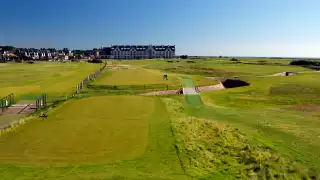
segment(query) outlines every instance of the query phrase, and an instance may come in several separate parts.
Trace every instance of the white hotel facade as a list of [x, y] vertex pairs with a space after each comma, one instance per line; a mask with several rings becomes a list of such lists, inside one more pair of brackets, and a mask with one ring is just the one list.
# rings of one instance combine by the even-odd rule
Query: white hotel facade
[[174, 58], [175, 56], [175, 46], [167, 45], [161, 45], [157, 46], [151, 45], [146, 46], [142, 45], [115, 45], [111, 46], [111, 53], [110, 58], [115, 59], [143, 59], [164, 58]]

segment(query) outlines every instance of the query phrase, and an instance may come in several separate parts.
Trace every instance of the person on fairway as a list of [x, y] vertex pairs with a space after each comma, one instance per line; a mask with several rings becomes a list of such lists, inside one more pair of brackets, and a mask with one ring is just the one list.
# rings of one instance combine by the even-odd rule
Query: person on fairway
[[166, 74], [164, 74], [163, 79], [169, 80], [168, 79], [168, 75]]

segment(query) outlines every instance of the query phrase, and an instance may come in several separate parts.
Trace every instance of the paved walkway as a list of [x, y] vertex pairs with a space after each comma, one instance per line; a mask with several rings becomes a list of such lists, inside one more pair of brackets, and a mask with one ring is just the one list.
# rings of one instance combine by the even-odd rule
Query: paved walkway
[[189, 105], [196, 107], [202, 106], [203, 104], [202, 100], [198, 91], [197, 90], [193, 81], [191, 78], [184, 77], [183, 79], [184, 81], [183, 95], [184, 93], [186, 103]]
[[29, 114], [35, 111], [36, 109], [36, 105], [34, 104], [15, 104], [5, 109], [3, 112], [0, 109], [0, 114]]
[[200, 94], [196, 91], [195, 87], [191, 88], [183, 88], [183, 94], [186, 95], [198, 95]]

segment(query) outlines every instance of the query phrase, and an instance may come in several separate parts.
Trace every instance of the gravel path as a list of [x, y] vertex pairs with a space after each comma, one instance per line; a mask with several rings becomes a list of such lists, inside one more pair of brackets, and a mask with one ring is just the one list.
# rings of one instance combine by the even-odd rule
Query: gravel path
[[167, 95], [178, 94], [178, 91], [180, 90], [168, 90], [166, 91], [159, 91], [147, 93], [142, 94], [140, 94], [145, 96], [158, 95]]
[[198, 95], [199, 94], [196, 90], [195, 88], [183, 88], [183, 94], [188, 95]]

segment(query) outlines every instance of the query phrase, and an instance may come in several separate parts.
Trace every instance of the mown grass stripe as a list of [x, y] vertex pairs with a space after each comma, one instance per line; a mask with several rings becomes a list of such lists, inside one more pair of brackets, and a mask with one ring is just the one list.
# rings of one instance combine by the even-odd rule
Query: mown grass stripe
[[203, 105], [202, 99], [201, 99], [200, 95], [185, 95], [185, 102], [189, 105], [195, 106], [199, 106]]
[[[202, 100], [199, 94], [185, 94], [185, 101], [187, 105], [196, 106], [202, 106], [203, 104]], [[187, 77], [183, 77], [184, 83], [184, 87], [187, 88], [195, 88], [195, 84], [193, 80], [192, 79]]]

